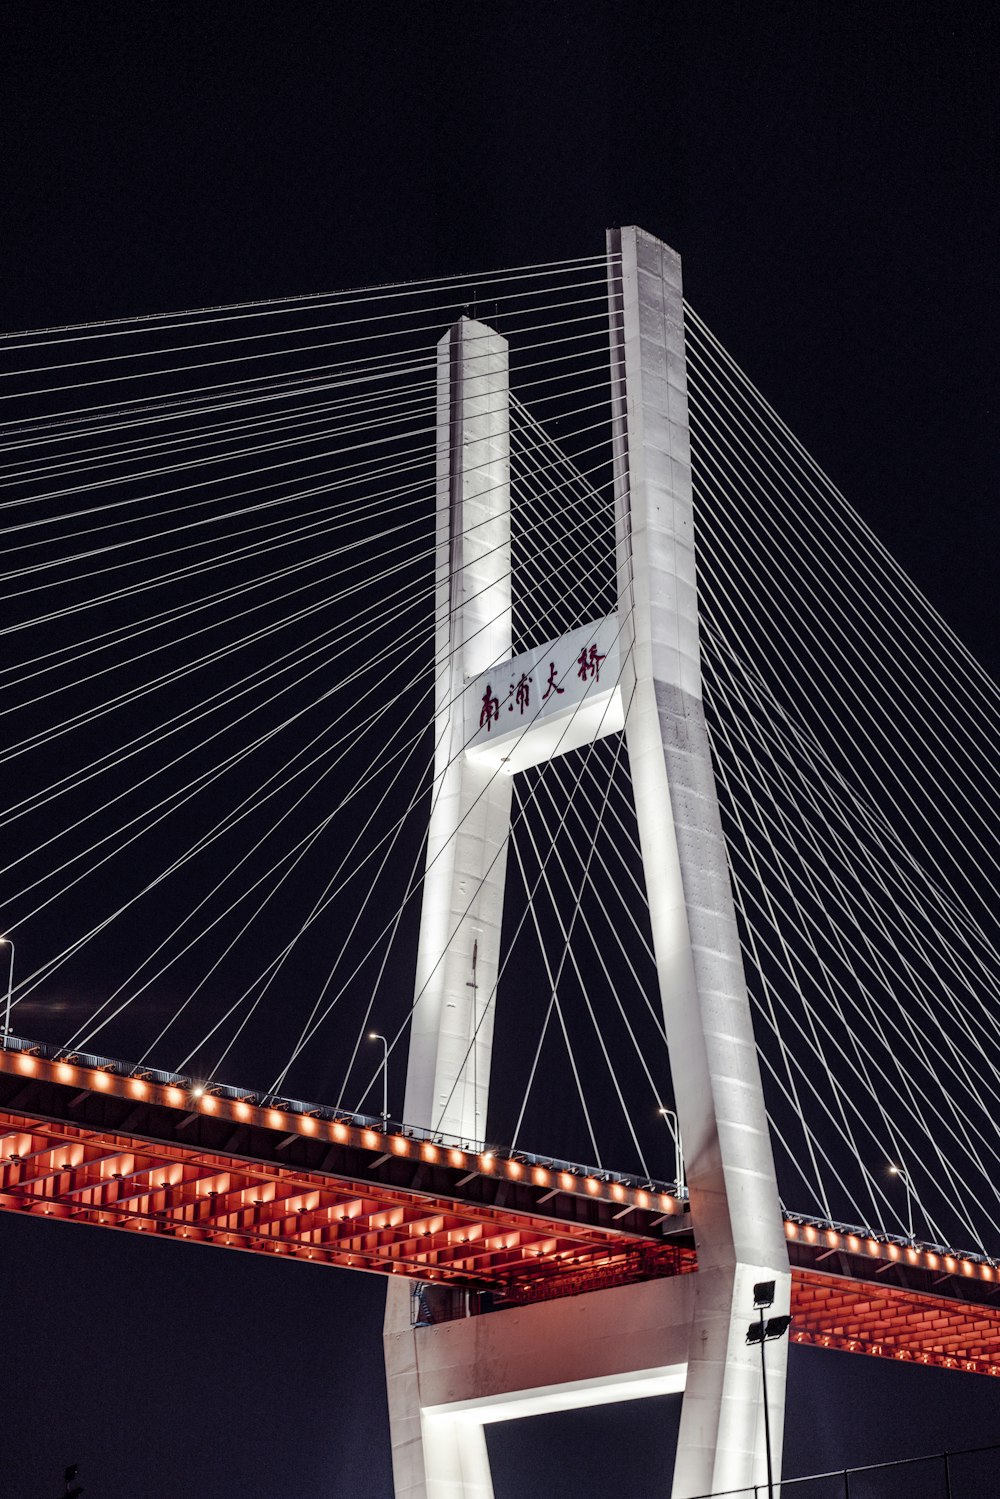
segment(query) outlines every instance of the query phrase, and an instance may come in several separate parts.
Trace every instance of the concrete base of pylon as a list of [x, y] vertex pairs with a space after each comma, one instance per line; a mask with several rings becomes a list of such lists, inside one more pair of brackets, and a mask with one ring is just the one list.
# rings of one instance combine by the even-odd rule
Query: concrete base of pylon
[[[412, 1328], [409, 1285], [390, 1283], [385, 1328], [385, 1357], [396, 1499], [493, 1499], [484, 1428], [487, 1423], [687, 1391], [673, 1486], [674, 1499], [709, 1493], [724, 1474], [727, 1487], [764, 1482], [765, 1467], [759, 1351], [745, 1348], [745, 1333], [753, 1311], [744, 1307], [746, 1285], [765, 1270], [742, 1266], [736, 1273], [715, 1271], [601, 1290], [524, 1307]], [[784, 1386], [784, 1349], [776, 1347], [769, 1369], [771, 1415], [778, 1473]]]

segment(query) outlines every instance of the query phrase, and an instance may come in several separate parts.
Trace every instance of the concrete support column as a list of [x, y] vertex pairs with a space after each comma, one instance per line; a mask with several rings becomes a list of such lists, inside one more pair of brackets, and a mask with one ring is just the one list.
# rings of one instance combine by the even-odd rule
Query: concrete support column
[[[465, 756], [465, 684], [511, 655], [511, 587], [508, 358], [506, 341], [486, 325], [463, 317], [438, 344], [435, 767], [422, 904], [404, 1114], [406, 1122], [473, 1141], [485, 1137], [512, 788], [510, 777]], [[416, 1499], [493, 1499], [483, 1427], [422, 1414], [417, 1344], [428, 1330], [410, 1328], [409, 1285], [389, 1284], [385, 1324], [387, 1381], [396, 1496]]]
[[[745, 1347], [755, 1280], [777, 1281], [777, 1311], [787, 1311], [790, 1278], [770, 1142], [702, 700], [680, 258], [664, 244], [634, 228], [609, 233], [619, 615], [628, 667], [621, 686], [628, 709], [626, 732], [656, 958], [699, 1257], [699, 1267], [673, 1499], [761, 1482], [765, 1475], [758, 1349]], [[776, 1454], [780, 1455], [784, 1392], [784, 1344], [769, 1349], [771, 1412]]]
[[438, 344], [435, 778], [427, 850], [404, 1115], [406, 1122], [479, 1141], [485, 1134], [511, 798], [511, 778], [466, 758], [463, 692], [468, 681], [511, 655], [511, 600], [508, 359], [506, 341], [483, 323], [462, 318]]

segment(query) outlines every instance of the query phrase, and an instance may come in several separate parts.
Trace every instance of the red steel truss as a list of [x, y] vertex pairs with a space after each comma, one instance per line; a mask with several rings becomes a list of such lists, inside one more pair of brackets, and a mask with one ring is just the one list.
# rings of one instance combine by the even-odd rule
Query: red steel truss
[[[258, 1100], [104, 1066], [43, 1056], [39, 1050], [0, 1051], [0, 1209], [390, 1275], [464, 1292], [489, 1292], [494, 1302], [520, 1303], [692, 1271], [697, 1259], [686, 1203], [668, 1192], [622, 1178], [491, 1150], [481, 1151], [296, 1105], [265, 1106]], [[796, 1342], [1000, 1376], [1000, 1272], [990, 1263], [789, 1217], [786, 1233], [793, 1272], [792, 1337]]]
[[793, 1275], [791, 1339], [799, 1343], [967, 1372], [1000, 1376], [1000, 1307], [976, 1306], [889, 1285], [838, 1278], [833, 1275], [796, 1270]]

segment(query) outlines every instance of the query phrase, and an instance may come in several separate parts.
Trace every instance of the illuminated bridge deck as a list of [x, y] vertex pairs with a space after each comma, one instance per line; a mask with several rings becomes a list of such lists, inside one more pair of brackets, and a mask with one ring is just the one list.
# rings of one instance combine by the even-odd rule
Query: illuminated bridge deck
[[[698, 1263], [686, 1204], [668, 1186], [498, 1149], [479, 1150], [404, 1128], [287, 1100], [267, 1101], [228, 1087], [203, 1091], [184, 1079], [103, 1059], [60, 1057], [50, 1048], [10, 1038], [0, 1054], [0, 1209], [413, 1279], [489, 1297], [489, 1304], [530, 1301], [693, 1271]], [[808, 1344], [1000, 1376], [1000, 1271], [980, 1258], [884, 1239], [790, 1215], [785, 1222], [793, 1273], [793, 1340]], [[488, 1303], [472, 1294], [472, 1310]]]

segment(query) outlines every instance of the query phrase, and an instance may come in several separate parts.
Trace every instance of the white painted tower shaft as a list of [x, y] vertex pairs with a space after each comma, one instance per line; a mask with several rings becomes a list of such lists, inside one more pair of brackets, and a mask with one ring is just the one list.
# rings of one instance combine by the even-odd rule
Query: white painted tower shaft
[[[437, 492], [435, 617], [435, 774], [430, 813], [404, 1111], [407, 1123], [474, 1141], [485, 1137], [512, 788], [510, 776], [465, 755], [465, 687], [469, 680], [510, 658], [512, 644], [508, 353], [506, 341], [487, 325], [462, 317], [439, 342], [437, 353]], [[494, 1499], [484, 1433], [479, 1422], [453, 1422], [428, 1416], [416, 1338], [433, 1329], [411, 1330], [409, 1283], [400, 1282], [387, 1286], [385, 1353], [395, 1495], [400, 1499]]]
[[[791, 1279], [702, 698], [680, 257], [635, 227], [608, 234], [616, 462], [616, 535], [619, 602], [629, 679], [621, 685], [629, 707], [626, 734], [658, 974], [698, 1252], [696, 1301], [673, 1492], [676, 1499], [759, 1482], [764, 1471], [759, 1349], [745, 1346], [755, 1281], [776, 1280], [777, 1312], [787, 1311]], [[785, 1344], [768, 1348], [771, 1421], [776, 1454], [780, 1454], [784, 1400]]]
[[468, 680], [511, 657], [511, 586], [508, 359], [506, 341], [486, 325], [463, 317], [438, 344], [435, 769], [421, 914], [416, 982], [404, 1111], [406, 1122], [472, 1140], [485, 1137], [512, 786], [509, 778], [465, 755], [464, 689]]

